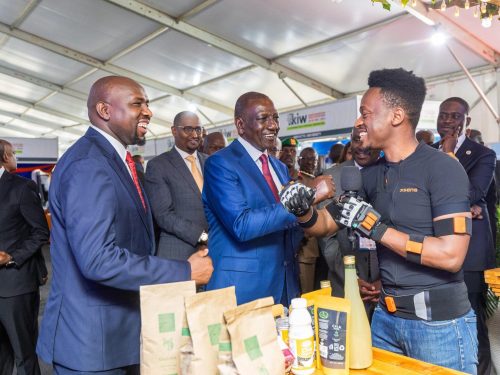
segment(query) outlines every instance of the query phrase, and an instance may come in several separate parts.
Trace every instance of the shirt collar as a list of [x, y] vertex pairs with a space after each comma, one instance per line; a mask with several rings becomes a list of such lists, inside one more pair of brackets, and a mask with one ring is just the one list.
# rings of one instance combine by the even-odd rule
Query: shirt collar
[[267, 156], [267, 149], [263, 152], [259, 150], [252, 145], [247, 141], [241, 137], [238, 137], [238, 140], [245, 149], [252, 159], [256, 162], [257, 162], [262, 154], [266, 154]]
[[362, 165], [361, 167], [354, 159], [354, 164], [359, 170], [363, 169]]
[[90, 127], [92, 128], [101, 134], [112, 146], [116, 151], [122, 160], [125, 161], [126, 159], [126, 155], [127, 151], [123, 144], [115, 138], [109, 134], [105, 132], [99, 128], [91, 124]]
[[466, 136], [464, 131], [459, 137], [458, 137], [456, 146], [455, 147], [454, 153], [456, 154], [458, 150], [461, 146], [465, 140]]
[[198, 159], [197, 151], [196, 151], [192, 154], [190, 154], [182, 150], [175, 145], [174, 146], [175, 148], [182, 158], [182, 159], [186, 159], [188, 156], [193, 155], [195, 158], [195, 160]]
[[6, 171], [4, 167], [2, 167], [4, 166], [0, 167], [0, 179], [2, 177], [5, 171]]

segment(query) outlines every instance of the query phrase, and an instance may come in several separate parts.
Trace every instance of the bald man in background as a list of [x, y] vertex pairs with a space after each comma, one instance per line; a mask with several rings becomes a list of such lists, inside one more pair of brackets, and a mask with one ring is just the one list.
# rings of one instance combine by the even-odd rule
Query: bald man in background
[[133, 159], [126, 147], [144, 140], [152, 114], [148, 106], [149, 100], [142, 86], [127, 77], [108, 76], [97, 80], [91, 88], [87, 104], [91, 125], [86, 134], [64, 153], [53, 174], [49, 193], [52, 218], [51, 249], [53, 277], [36, 351], [45, 362], [52, 363], [56, 374], [139, 374], [140, 322], [139, 286], [193, 279], [199, 284], [207, 283], [213, 270], [211, 260], [204, 252], [196, 253], [186, 261], [167, 260], [154, 256], [154, 237], [150, 204], [138, 180]]
[[209, 133], [205, 138], [203, 142], [203, 153], [210, 155], [226, 147], [227, 147], [227, 142], [226, 138], [223, 134], [222, 132], [212, 132], [214, 133]]

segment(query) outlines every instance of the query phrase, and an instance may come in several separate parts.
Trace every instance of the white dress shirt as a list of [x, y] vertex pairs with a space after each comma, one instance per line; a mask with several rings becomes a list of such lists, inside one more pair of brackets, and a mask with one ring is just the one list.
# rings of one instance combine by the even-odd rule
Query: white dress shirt
[[123, 144], [115, 138], [110, 135], [99, 128], [93, 125], [90, 125], [91, 129], [92, 128], [101, 134], [112, 146], [116, 151], [120, 157], [125, 166], [127, 171], [128, 171], [130, 176], [132, 177], [132, 173], [126, 161], [126, 155], [127, 151]]
[[203, 170], [202, 170], [198, 155], [198, 152], [196, 151], [192, 154], [190, 154], [182, 150], [176, 146], [174, 146], [175, 148], [182, 158], [187, 166], [189, 171], [192, 172], [191, 169], [191, 165], [190, 161], [186, 160], [187, 157], [191, 155], [195, 157], [195, 161], [199, 171], [203, 176]]
[[5, 168], [3, 166], [1, 167], [0, 168], [0, 179], [2, 177], [4, 172], [5, 172]]
[[[263, 152], [257, 149], [252, 145], [244, 139], [240, 137], [237, 139], [240, 143], [245, 149], [252, 159], [256, 164], [261, 172], [263, 174], [262, 167], [262, 163], [259, 158], [262, 154], [266, 154], [268, 156], [267, 149]], [[269, 161], [269, 168], [274, 182], [279, 192], [283, 186], [276, 173], [271, 163]]]
[[[454, 150], [454, 154], [456, 154], [458, 150], [461, 146], [465, 140], [466, 136], [465, 133], [463, 133], [458, 137], [457, 142]], [[439, 150], [442, 150], [442, 144], [439, 145]]]

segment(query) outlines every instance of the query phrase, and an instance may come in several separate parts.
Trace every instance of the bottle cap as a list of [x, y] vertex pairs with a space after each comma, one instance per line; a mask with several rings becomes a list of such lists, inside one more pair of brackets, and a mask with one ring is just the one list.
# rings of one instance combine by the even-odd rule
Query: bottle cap
[[350, 255], [348, 256], [344, 256], [343, 259], [344, 265], [355, 265], [355, 256]]
[[291, 302], [292, 309], [305, 308], [307, 307], [307, 300], [303, 298], [293, 298]]
[[331, 283], [330, 280], [321, 280], [320, 283], [320, 288], [322, 289], [331, 287]]

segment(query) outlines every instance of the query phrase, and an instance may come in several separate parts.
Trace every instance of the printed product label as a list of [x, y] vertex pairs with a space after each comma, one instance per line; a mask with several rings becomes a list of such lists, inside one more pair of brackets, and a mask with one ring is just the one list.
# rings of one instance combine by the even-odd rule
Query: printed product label
[[346, 369], [346, 353], [347, 315], [346, 313], [328, 309], [318, 308], [318, 328], [320, 361], [323, 367], [333, 369]]
[[298, 369], [306, 369], [313, 368], [314, 364], [315, 352], [315, 345], [313, 337], [301, 339], [290, 339], [290, 348], [295, 357], [293, 368]]

